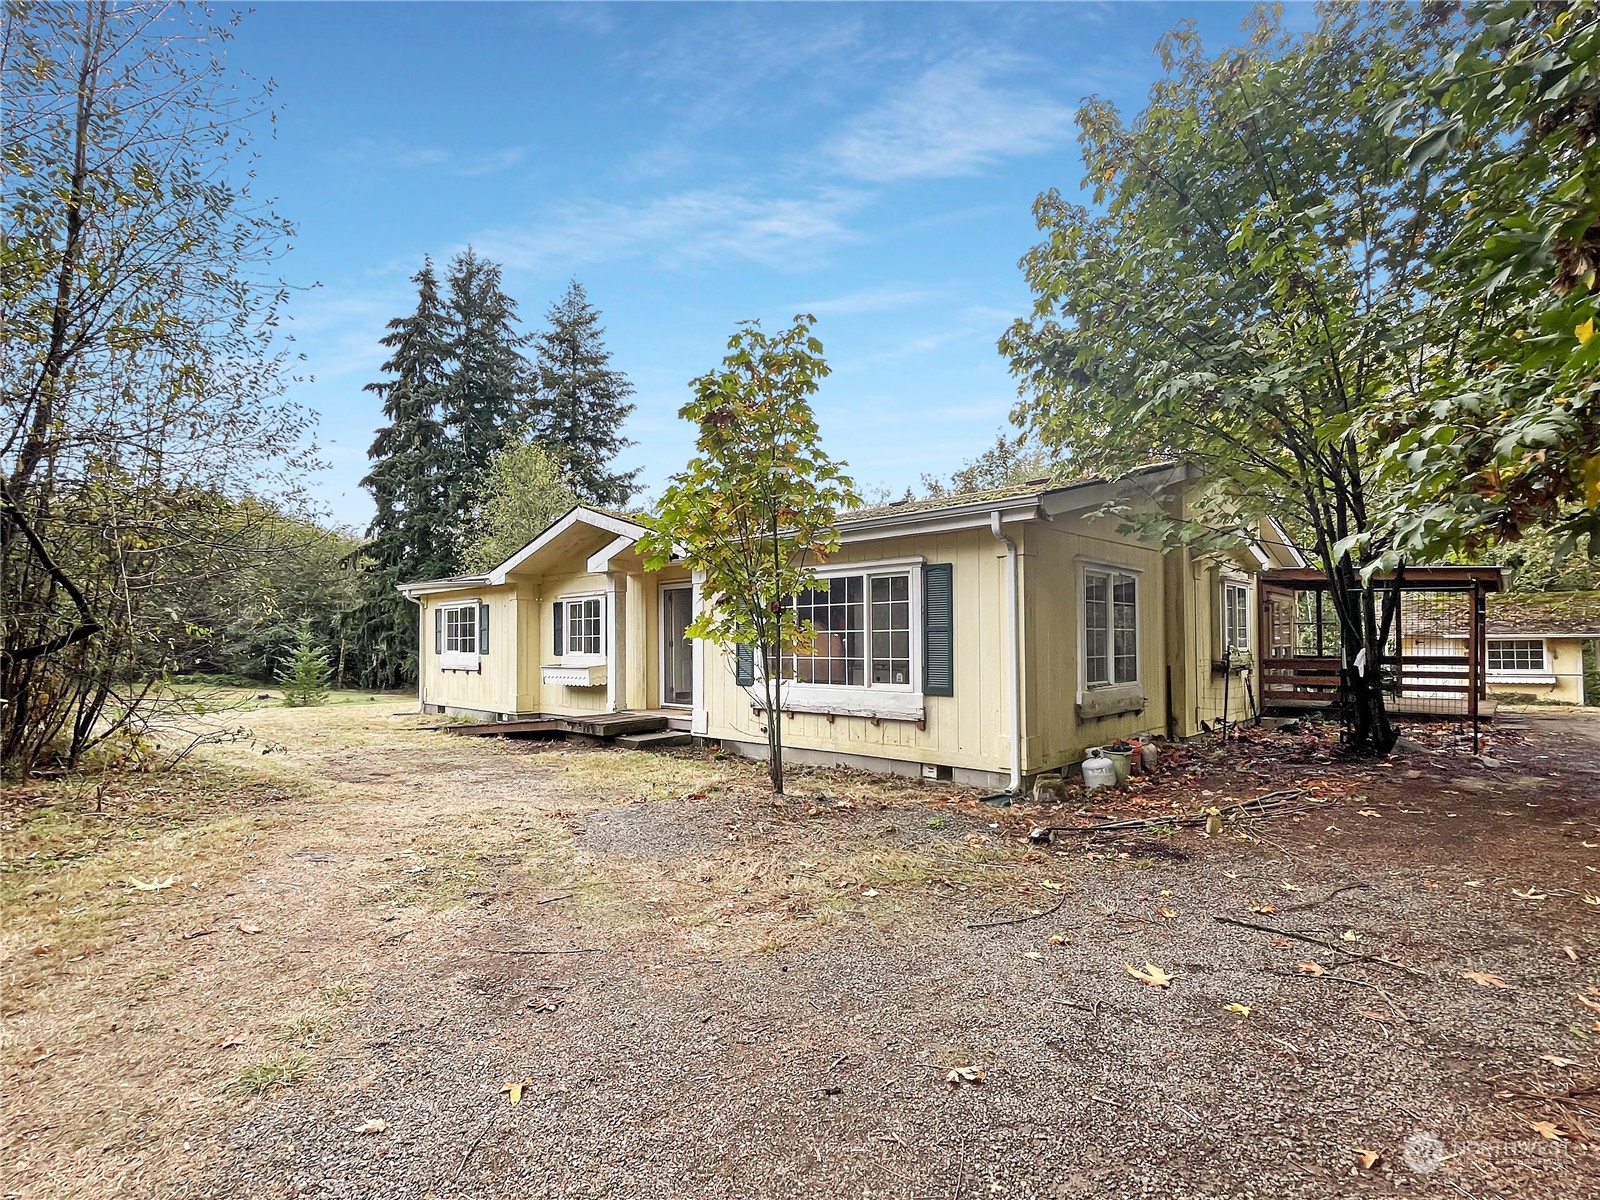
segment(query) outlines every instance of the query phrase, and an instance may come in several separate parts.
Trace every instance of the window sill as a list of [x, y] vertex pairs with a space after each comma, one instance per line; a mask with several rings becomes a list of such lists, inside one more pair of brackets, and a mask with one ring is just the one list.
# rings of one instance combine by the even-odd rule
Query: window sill
[[447, 672], [458, 672], [477, 673], [481, 672], [481, 660], [479, 655], [445, 651], [440, 657], [440, 668]]
[[[780, 690], [779, 707], [781, 711], [902, 721], [919, 722], [925, 720], [924, 697], [913, 691], [819, 685], [785, 684]], [[748, 689], [753, 705], [758, 709], [765, 705], [759, 682]]]
[[546, 685], [582, 688], [606, 686], [607, 680], [607, 668], [604, 662], [585, 666], [551, 665], [540, 666], [541, 682]]
[[1144, 711], [1147, 702], [1139, 684], [1097, 688], [1080, 693], [1076, 707], [1079, 719], [1094, 719]]
[[1487, 672], [1486, 677], [1487, 682], [1491, 684], [1524, 684], [1553, 685], [1557, 683], [1557, 676], [1552, 673], [1528, 672], [1524, 673], [1502, 672]]

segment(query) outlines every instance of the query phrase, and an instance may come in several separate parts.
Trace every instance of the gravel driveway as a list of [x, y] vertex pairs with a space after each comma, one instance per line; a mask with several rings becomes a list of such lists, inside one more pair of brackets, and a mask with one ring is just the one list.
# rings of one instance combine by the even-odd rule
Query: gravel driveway
[[[1182, 863], [1093, 852], [1061, 839], [1022, 866], [1038, 883], [1022, 901], [933, 879], [915, 887], [850, 887], [838, 921], [759, 953], [702, 953], [572, 915], [563, 904], [506, 899], [415, 923], [314, 1080], [259, 1102], [229, 1134], [222, 1170], [199, 1191], [206, 1196], [919, 1197], [1497, 1195], [1573, 1198], [1596, 1188], [1600, 1171], [1580, 1129], [1595, 1100], [1600, 910], [1595, 909], [1599, 747], [1592, 720], [1524, 723], [1524, 743], [1492, 770], [1460, 755], [1425, 764], [1423, 781], [1380, 767], [1354, 801], [1260, 826], [1270, 843], [1177, 834]], [[662, 806], [636, 804], [585, 817], [581, 828], [598, 860], [826, 852], [827, 825], [757, 820], [709, 801], [680, 823]], [[889, 806], [859, 815], [852, 836], [925, 838], [927, 809]], [[968, 804], [933, 822], [952, 840], [983, 827], [985, 811]], [[1148, 961], [1173, 977], [1165, 988], [1132, 977]], [[953, 1066], [977, 1069], [982, 1082], [946, 1082]], [[1217, 921], [1219, 915], [1339, 947]], [[1045, 910], [1016, 925], [968, 926]], [[528, 1080], [516, 1106], [502, 1087]]]

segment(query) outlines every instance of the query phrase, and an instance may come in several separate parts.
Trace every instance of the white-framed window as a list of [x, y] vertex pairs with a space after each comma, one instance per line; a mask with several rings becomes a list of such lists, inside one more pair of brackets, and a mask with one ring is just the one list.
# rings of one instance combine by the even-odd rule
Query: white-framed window
[[604, 598], [597, 594], [579, 596], [566, 596], [557, 601], [558, 617], [556, 624], [554, 653], [560, 659], [601, 659], [605, 654]]
[[434, 633], [435, 647], [441, 669], [475, 671], [480, 668], [480, 656], [488, 650], [485, 644], [487, 619], [486, 607], [475, 599], [441, 605], [436, 608]]
[[1085, 690], [1137, 684], [1139, 680], [1139, 658], [1138, 575], [1106, 567], [1086, 566], [1082, 572], [1082, 592], [1083, 682]]
[[1487, 643], [1487, 669], [1490, 676], [1508, 676], [1524, 679], [1550, 674], [1543, 639], [1490, 639]]
[[779, 702], [785, 710], [836, 713], [900, 719], [923, 718], [923, 560], [910, 558], [823, 568], [816, 586], [790, 600], [791, 611], [814, 628], [814, 639], [809, 653], [783, 656]]
[[1249, 584], [1240, 580], [1225, 579], [1223, 583], [1222, 606], [1222, 632], [1224, 653], [1236, 661], [1252, 654], [1251, 629], [1251, 590]]
[[784, 656], [783, 677], [796, 683], [840, 687], [912, 690], [914, 683], [913, 635], [920, 627], [920, 613], [913, 615], [912, 595], [917, 571], [903, 567], [892, 569], [870, 569], [834, 574], [820, 580], [817, 586], [790, 600], [789, 606], [801, 621], [810, 623], [815, 633], [810, 653]]

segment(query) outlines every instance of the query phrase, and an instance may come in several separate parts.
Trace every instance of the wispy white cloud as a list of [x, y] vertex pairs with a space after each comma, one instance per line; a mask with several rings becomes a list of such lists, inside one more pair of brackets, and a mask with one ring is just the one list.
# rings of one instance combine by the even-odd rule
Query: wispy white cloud
[[635, 204], [617, 202], [566, 206], [537, 221], [532, 229], [496, 228], [475, 235], [470, 241], [485, 255], [514, 269], [564, 269], [573, 264], [649, 257], [667, 266], [714, 259], [739, 259], [778, 269], [803, 268], [825, 261], [834, 250], [857, 237], [845, 219], [866, 200], [859, 192], [835, 188], [798, 196], [760, 196], [732, 187], [690, 190]]
[[824, 145], [824, 154], [837, 170], [853, 178], [879, 183], [969, 175], [1006, 158], [1027, 156], [1053, 149], [1070, 135], [1074, 109], [1042, 93], [1002, 85], [994, 82], [1008, 62], [969, 58], [937, 64], [887, 100], [847, 121]]
[[379, 140], [362, 138], [348, 145], [334, 155], [335, 160], [343, 164], [370, 168], [398, 170], [429, 170], [459, 178], [474, 178], [495, 174], [515, 167], [527, 159], [530, 150], [523, 145], [483, 151], [461, 151], [430, 145], [410, 145], [393, 140]]
[[859, 290], [834, 297], [785, 306], [786, 310], [811, 313], [820, 316], [845, 316], [892, 311], [934, 301], [949, 295], [949, 287], [923, 286], [887, 286]]

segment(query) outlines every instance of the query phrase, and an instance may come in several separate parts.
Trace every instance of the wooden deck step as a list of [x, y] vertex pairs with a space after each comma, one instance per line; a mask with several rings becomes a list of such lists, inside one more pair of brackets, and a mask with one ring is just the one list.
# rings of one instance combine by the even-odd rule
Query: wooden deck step
[[694, 739], [689, 732], [669, 729], [654, 732], [621, 735], [614, 739], [614, 745], [628, 749], [651, 750], [690, 745]]
[[568, 732], [597, 738], [612, 739], [623, 735], [652, 733], [667, 729], [667, 719], [660, 717], [623, 713], [598, 715], [592, 718], [566, 717], [564, 722]]

